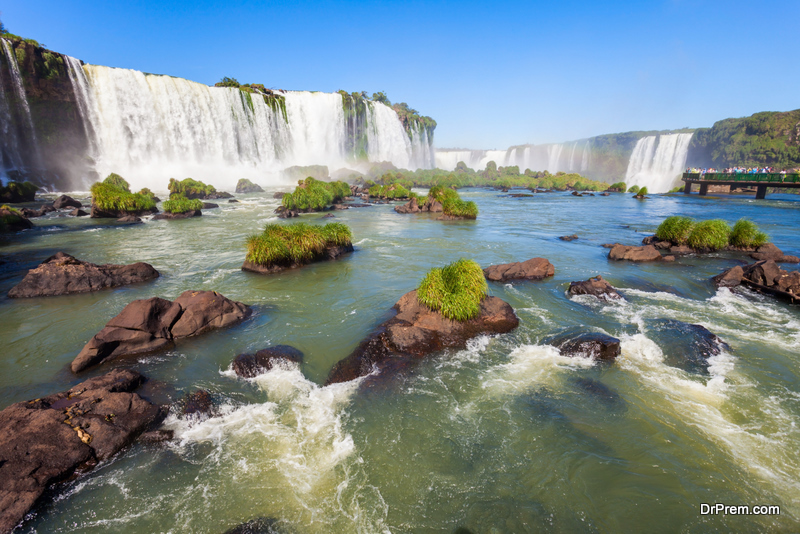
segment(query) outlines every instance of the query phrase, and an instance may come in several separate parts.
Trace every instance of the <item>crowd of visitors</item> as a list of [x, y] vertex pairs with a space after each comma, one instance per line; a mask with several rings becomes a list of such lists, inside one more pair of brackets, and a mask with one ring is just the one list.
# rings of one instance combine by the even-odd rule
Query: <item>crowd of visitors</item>
[[686, 170], [687, 173], [698, 174], [714, 173], [735, 174], [750, 174], [773, 173], [779, 172], [781, 174], [786, 174], [786, 170], [777, 171], [772, 167], [732, 167], [721, 170], [713, 168], [697, 168], [691, 167]]

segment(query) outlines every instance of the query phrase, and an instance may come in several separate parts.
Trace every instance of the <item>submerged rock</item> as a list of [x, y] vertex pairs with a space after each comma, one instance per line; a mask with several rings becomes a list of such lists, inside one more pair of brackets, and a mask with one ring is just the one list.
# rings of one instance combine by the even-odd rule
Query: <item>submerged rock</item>
[[650, 329], [648, 336], [661, 347], [666, 363], [674, 367], [680, 368], [688, 372], [701, 373], [707, 374], [709, 365], [708, 359], [730, 348], [720, 338], [701, 325], [688, 323], [671, 319], [658, 319], [647, 322]]
[[202, 207], [202, 209], [214, 209], [219, 208], [219, 205], [215, 203], [213, 203], [203, 202]]
[[64, 209], [69, 207], [74, 208], [81, 208], [83, 207], [80, 201], [78, 201], [67, 195], [61, 195], [52, 204], [53, 208], [58, 209]]
[[207, 390], [199, 389], [187, 396], [183, 402], [182, 413], [184, 415], [206, 416], [211, 414], [213, 409], [213, 400], [211, 395]]
[[657, 249], [652, 245], [640, 246], [628, 246], [617, 244], [611, 248], [608, 258], [612, 260], [624, 260], [636, 262], [643, 262], [658, 261], [662, 259], [661, 255]]
[[118, 219], [117, 218], [117, 222], [122, 223], [132, 224], [136, 224], [143, 223], [142, 219], [140, 217], [133, 215], [127, 215]]
[[88, 216], [89, 214], [81, 209], [77, 209], [72, 210], [68, 215], [76, 217], [81, 217]]
[[572, 296], [577, 295], [592, 295], [604, 300], [613, 300], [622, 298], [618, 291], [599, 275], [584, 281], [571, 282], [568, 291], [568, 295]]
[[58, 252], [34, 269], [29, 270], [23, 280], [9, 291], [8, 296], [12, 298], [24, 298], [61, 295], [73, 293], [82, 293], [137, 283], [154, 279], [160, 276], [159, 272], [149, 264], [141, 262], [128, 265], [97, 265], [79, 260], [66, 253]]
[[750, 257], [757, 260], [771, 260], [778, 263], [800, 263], [800, 258], [793, 256], [788, 256], [784, 254], [782, 250], [772, 243], [767, 243], [757, 249], [755, 253], [750, 254]]
[[263, 188], [249, 180], [244, 178], [238, 180], [234, 193], [241, 194], [260, 192], [264, 192]]
[[397, 314], [382, 324], [377, 330], [360, 344], [351, 355], [335, 364], [328, 377], [326, 384], [348, 381], [371, 373], [375, 369], [389, 369], [394, 360], [423, 357], [446, 348], [464, 348], [468, 340], [479, 335], [505, 333], [517, 328], [519, 321], [510, 305], [496, 297], [487, 297], [481, 302], [479, 316], [464, 322], [453, 321], [419, 303], [416, 290], [404, 294], [393, 308]]
[[143, 376], [133, 370], [115, 370], [77, 385], [69, 390], [39, 399], [13, 404], [0, 412], [0, 532], [6, 533], [14, 529], [50, 485], [66, 479], [77, 472], [87, 471], [99, 462], [108, 459], [130, 443], [147, 428], [160, 422], [166, 414], [161, 408], [143, 399], [134, 392], [144, 380]]
[[269, 370], [280, 361], [285, 361], [294, 362], [300, 364], [303, 360], [303, 353], [295, 348], [285, 345], [277, 345], [257, 351], [254, 355], [246, 353], [238, 355], [233, 362], [232, 367], [234, 372], [239, 376], [245, 378], [252, 378]]
[[608, 335], [596, 332], [579, 333], [574, 331], [570, 331], [548, 339], [547, 343], [558, 348], [562, 355], [572, 357], [576, 356], [587, 357], [600, 360], [611, 361], [615, 360], [620, 353], [620, 340]]
[[228, 327], [249, 317], [252, 312], [251, 308], [239, 302], [233, 301], [214, 291], [190, 291], [185, 292], [173, 302], [156, 297], [142, 300], [135, 300], [129, 304], [87, 343], [71, 364], [72, 371], [77, 373], [112, 358], [147, 353], [167, 348], [177, 339], [201, 334], [213, 329]]
[[164, 212], [156, 214], [153, 218], [153, 220], [176, 220], [202, 216], [202, 210], [191, 210], [183, 213], [178, 213]]
[[564, 236], [560, 236], [559, 239], [563, 241], [568, 241], [566, 242], [577, 240], [578, 238], [577, 234], [573, 234], [573, 235]]
[[517, 262], [506, 264], [494, 265], [484, 269], [484, 274], [487, 280], [505, 282], [515, 280], [538, 280], [555, 275], [554, 267], [546, 258], [533, 258], [523, 262]]
[[236, 526], [224, 532], [224, 534], [282, 534], [284, 531], [279, 528], [280, 521], [270, 518], [260, 517], [246, 522]]

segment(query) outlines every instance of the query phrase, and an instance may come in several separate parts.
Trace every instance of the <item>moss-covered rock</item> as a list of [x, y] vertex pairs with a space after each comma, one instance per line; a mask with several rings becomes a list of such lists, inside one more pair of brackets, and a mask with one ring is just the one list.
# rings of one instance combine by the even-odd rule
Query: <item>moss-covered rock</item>
[[131, 193], [128, 182], [119, 175], [112, 173], [104, 181], [93, 184], [91, 188], [92, 200], [91, 218], [113, 218], [117, 219], [129, 215], [141, 215], [158, 212], [154, 198], [140, 193]]
[[247, 242], [247, 255], [241, 270], [263, 274], [269, 274], [319, 261], [336, 259], [343, 254], [353, 251], [351, 230], [343, 223], [330, 223], [323, 226], [310, 225], [305, 223], [296, 223], [287, 225], [275, 224], [268, 224], [263, 233], [251, 236]]
[[39, 188], [35, 185], [29, 182], [10, 182], [5, 186], [0, 185], [0, 202], [9, 203], [13, 203], [30, 202], [34, 201], [36, 192]]
[[3, 205], [0, 209], [0, 232], [13, 232], [33, 228], [33, 224], [19, 211], [7, 205]]
[[256, 184], [245, 178], [241, 178], [237, 183], [235, 190], [236, 193], [241, 194], [260, 192], [264, 192], [263, 188]]

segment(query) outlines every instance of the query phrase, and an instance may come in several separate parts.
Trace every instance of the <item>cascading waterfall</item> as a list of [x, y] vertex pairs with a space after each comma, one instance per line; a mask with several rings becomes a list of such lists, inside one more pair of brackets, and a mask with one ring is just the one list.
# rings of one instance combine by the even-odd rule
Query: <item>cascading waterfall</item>
[[437, 150], [435, 156], [436, 167], [446, 170], [453, 170], [459, 161], [463, 161], [470, 168], [477, 170], [484, 170], [488, 161], [493, 161], [499, 166], [518, 166], [521, 172], [529, 169], [534, 171], [565, 172], [580, 172], [588, 170], [591, 159], [591, 142], [587, 140], [580, 140], [571, 143], [540, 145], [527, 145], [512, 147], [505, 151], [453, 150]]
[[96, 157], [97, 149], [96, 133], [92, 125], [98, 121], [94, 115], [96, 108], [86, 75], [80, 60], [69, 56], [64, 56], [67, 64], [67, 71], [72, 85], [85, 134], [89, 145], [90, 157]]
[[669, 191], [677, 181], [680, 174], [685, 166], [690, 142], [693, 135], [692, 133], [679, 133], [675, 134], [664, 134], [657, 136], [647, 136], [638, 140], [631, 155], [626, 173], [625, 182], [629, 185], [638, 185], [642, 187], [647, 187], [649, 192], [656, 193], [661, 193]]
[[[11, 82], [15, 95], [15, 100], [18, 104], [14, 107], [20, 111], [22, 115], [19, 130], [23, 130], [26, 144], [29, 148], [34, 166], [40, 167], [42, 162], [38, 142], [17, 59], [8, 40], [0, 39], [11, 78]], [[12, 106], [6, 95], [3, 95], [5, 112], [0, 111], [8, 120], [3, 127], [4, 139], [3, 143], [4, 153], [7, 153], [11, 164], [18, 169], [25, 167], [21, 151], [21, 144], [13, 129], [12, 112]]]

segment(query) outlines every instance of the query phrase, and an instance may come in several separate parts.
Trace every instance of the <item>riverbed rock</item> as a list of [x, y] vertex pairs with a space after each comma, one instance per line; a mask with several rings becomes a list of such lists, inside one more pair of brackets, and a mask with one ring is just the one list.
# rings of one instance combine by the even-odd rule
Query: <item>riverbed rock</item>
[[275, 210], [279, 218], [286, 218], [299, 217], [299, 210], [287, 208], [284, 206], [280, 206]]
[[120, 223], [132, 224], [136, 224], [143, 223], [143, 221], [140, 217], [133, 215], [127, 215], [116, 220]]
[[245, 378], [251, 378], [268, 371], [280, 361], [286, 361], [301, 364], [303, 359], [303, 353], [295, 348], [285, 345], [277, 345], [260, 350], [253, 354], [246, 353], [237, 355], [232, 364], [233, 371], [239, 376]]
[[403, 205], [397, 206], [393, 209], [398, 213], [406, 214], [411, 213], [418, 213], [421, 211], [418, 203], [417, 198], [412, 198], [409, 202]]
[[584, 281], [571, 282], [567, 292], [569, 296], [582, 295], [592, 295], [603, 300], [613, 300], [622, 299], [622, 297], [615, 288], [599, 275]]
[[236, 199], [232, 199], [228, 200], [228, 203], [240, 203], [240, 201]]
[[728, 345], [717, 336], [701, 325], [687, 323], [672, 319], [657, 319], [648, 321], [649, 332], [648, 336], [663, 349], [666, 364], [680, 368], [688, 372], [708, 374], [709, 360], [712, 356], [718, 355], [724, 350], [729, 350]]
[[156, 214], [153, 218], [153, 220], [177, 220], [203, 216], [201, 210], [191, 210], [183, 213], [176, 213], [164, 212]]
[[260, 517], [238, 525], [224, 532], [224, 534], [283, 534], [285, 531], [280, 528], [280, 522], [272, 518]]
[[774, 285], [774, 280], [782, 274], [782, 271], [773, 260], [766, 260], [757, 262], [746, 269], [745, 275], [747, 279], [754, 283], [766, 286], [770, 286]]
[[251, 308], [242, 303], [233, 301], [214, 291], [194, 291], [188, 290], [173, 302], [157, 297], [132, 301], [97, 334], [87, 343], [71, 364], [72, 371], [77, 373], [112, 358], [153, 352], [172, 346], [175, 340], [204, 333], [213, 329], [228, 327], [249, 317], [252, 312]]
[[54, 201], [52, 205], [54, 209], [77, 208], [82, 208], [82, 205], [80, 201], [78, 201], [67, 195], [61, 195]]
[[23, 280], [9, 291], [9, 298], [24, 298], [50, 296], [88, 292], [152, 280], [160, 276], [159, 272], [149, 264], [141, 262], [128, 265], [118, 265], [112, 264], [98, 265], [79, 260], [66, 253], [58, 252], [33, 269], [29, 270]]
[[277, 264], [266, 266], [253, 263], [246, 259], [241, 268], [243, 271], [261, 274], [272, 274], [286, 270], [291, 269], [299, 268], [309, 264], [321, 261], [335, 260], [346, 254], [354, 251], [354, 247], [351, 245], [333, 246], [326, 247], [322, 254], [314, 258], [310, 262], [302, 263]]
[[497, 334], [509, 332], [518, 326], [519, 320], [510, 305], [496, 297], [485, 297], [481, 303], [479, 315], [465, 322], [454, 321], [446, 318], [437, 311], [431, 310], [420, 303], [415, 290], [403, 295], [393, 308], [397, 314], [379, 326], [377, 330], [363, 341], [352, 354], [335, 364], [328, 377], [326, 384], [345, 382], [371, 373], [375, 369], [389, 369], [398, 361], [421, 358], [438, 351], [448, 348], [460, 349], [465, 347], [469, 339], [485, 334]]
[[533, 258], [523, 262], [517, 262], [506, 264], [494, 265], [484, 269], [484, 274], [487, 280], [505, 282], [515, 280], [538, 280], [555, 275], [554, 267], [546, 258]]
[[573, 235], [564, 236], [560, 236], [559, 238], [560, 240], [569, 242], [572, 241], [577, 240], [578, 238], [577, 234], [573, 234]]
[[14, 232], [33, 228], [34, 227], [33, 223], [19, 211], [5, 208], [0, 208], [0, 232]]
[[238, 180], [235, 190], [235, 193], [240, 194], [253, 193], [260, 192], [264, 192], [263, 188], [247, 179], [243, 178]]
[[184, 415], [193, 415], [196, 417], [207, 416], [212, 414], [213, 408], [213, 400], [211, 395], [206, 389], [198, 389], [186, 397], [183, 402], [183, 406], [181, 412]]
[[640, 246], [627, 246], [617, 244], [610, 250], [608, 258], [612, 260], [624, 260], [636, 262], [644, 262], [657, 261], [661, 260], [661, 255], [657, 249], [652, 245]]
[[574, 356], [587, 357], [595, 359], [607, 361], [613, 361], [620, 353], [620, 340], [608, 335], [596, 332], [579, 333], [573, 332], [568, 332], [549, 339], [547, 342], [559, 349], [560, 353], [564, 356], [576, 357]]
[[203, 202], [202, 207], [202, 209], [214, 209], [219, 208], [219, 205], [215, 203]]
[[69, 216], [77, 217], [81, 217], [88, 216], [89, 214], [81, 209], [76, 208], [68, 213]]
[[757, 260], [771, 260], [778, 263], [800, 263], [800, 257], [785, 255], [782, 250], [772, 243], [768, 243], [758, 248], [754, 253], [750, 254], [750, 257]]
[[13, 404], [0, 412], [0, 532], [7, 533], [16, 527], [39, 499], [48, 487], [75, 474], [87, 471], [99, 462], [108, 459], [130, 443], [140, 434], [163, 419], [165, 412], [159, 407], [143, 399], [134, 392], [144, 380], [143, 376], [132, 370], [116, 370], [83, 382], [66, 391], [35, 400]]
[[720, 274], [712, 277], [712, 281], [717, 288], [722, 287], [726, 287], [728, 288], [740, 286], [744, 273], [743, 268], [737, 265], [732, 268], [727, 270]]

